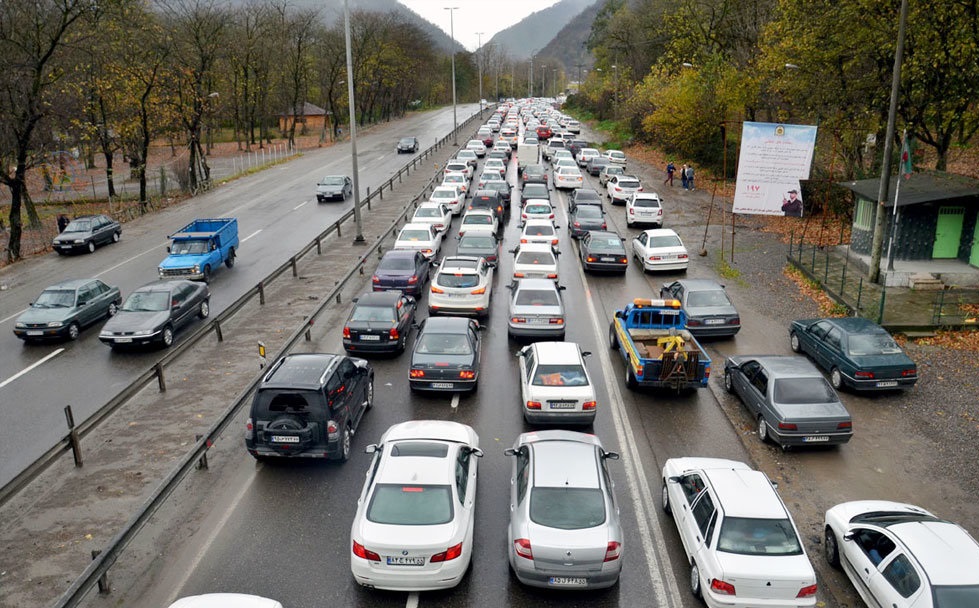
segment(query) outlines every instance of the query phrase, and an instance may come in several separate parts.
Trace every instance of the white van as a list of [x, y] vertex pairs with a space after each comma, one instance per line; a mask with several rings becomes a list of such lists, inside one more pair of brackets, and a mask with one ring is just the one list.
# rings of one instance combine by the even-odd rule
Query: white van
[[518, 164], [518, 175], [522, 174], [523, 170], [527, 165], [540, 164], [540, 147], [536, 144], [532, 144], [518, 143], [516, 151]]

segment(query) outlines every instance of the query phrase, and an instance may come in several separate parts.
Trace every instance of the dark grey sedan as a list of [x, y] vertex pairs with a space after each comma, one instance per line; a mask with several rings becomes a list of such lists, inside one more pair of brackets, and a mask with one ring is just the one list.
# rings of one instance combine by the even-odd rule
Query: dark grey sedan
[[114, 349], [155, 344], [167, 347], [172, 345], [176, 331], [197, 317], [204, 319], [209, 315], [209, 289], [206, 283], [181, 280], [155, 282], [141, 287], [131, 293], [117, 313], [102, 329], [98, 339]]
[[522, 184], [529, 184], [534, 183], [547, 185], [548, 181], [548, 175], [543, 165], [539, 164], [532, 164], [526, 166], [523, 170], [521, 177]]
[[526, 183], [521, 190], [521, 207], [527, 200], [536, 199], [546, 200], [550, 201], [550, 193], [546, 184], [534, 183]]
[[412, 390], [460, 392], [465, 391], [474, 392], [478, 385], [480, 360], [480, 326], [476, 320], [458, 317], [429, 317], [421, 324], [412, 353], [409, 374], [409, 386]]
[[108, 285], [97, 279], [77, 279], [60, 282], [45, 289], [23, 314], [18, 317], [13, 332], [26, 343], [48, 339], [77, 339], [81, 329], [114, 315], [122, 301], [118, 287]]
[[613, 232], [599, 231], [591, 231], [584, 234], [579, 241], [580, 258], [584, 271], [603, 271], [624, 273], [628, 270], [629, 258], [625, 250], [622, 239], [619, 235]]
[[339, 200], [343, 201], [352, 195], [352, 181], [350, 177], [339, 175], [327, 175], [318, 183], [316, 192], [317, 202], [323, 202], [327, 200]]
[[724, 286], [711, 279], [684, 279], [663, 284], [660, 294], [662, 298], [679, 300], [688, 318], [687, 329], [696, 337], [730, 337], [738, 333], [741, 327], [740, 315], [726, 294]]
[[738, 395], [757, 423], [757, 433], [762, 442], [773, 441], [785, 450], [793, 446], [844, 444], [852, 438], [852, 419], [836, 392], [812, 363], [803, 356], [761, 356], [732, 356], [725, 363], [724, 385], [727, 391]]
[[462, 256], [481, 257], [485, 259], [490, 266], [497, 267], [499, 260], [500, 246], [500, 242], [493, 234], [475, 232], [458, 237], [458, 245], [456, 254]]
[[568, 229], [571, 237], [576, 239], [581, 237], [591, 230], [604, 230], [608, 227], [605, 218], [605, 213], [600, 205], [579, 205], [569, 212], [569, 222]]
[[118, 242], [121, 236], [121, 224], [106, 215], [87, 215], [77, 217], [69, 223], [61, 234], [54, 238], [52, 245], [57, 253], [63, 255], [78, 251], [94, 252], [97, 246]]

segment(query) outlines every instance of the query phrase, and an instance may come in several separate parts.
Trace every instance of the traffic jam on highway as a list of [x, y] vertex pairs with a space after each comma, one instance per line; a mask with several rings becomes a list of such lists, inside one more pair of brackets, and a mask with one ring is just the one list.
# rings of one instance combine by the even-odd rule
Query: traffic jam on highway
[[[628, 159], [620, 150], [600, 150], [581, 138], [578, 122], [556, 110], [552, 100], [528, 99], [504, 103], [444, 167], [444, 180], [399, 231], [392, 249], [385, 251], [370, 279], [371, 290], [356, 298], [335, 334], [343, 353], [292, 353], [270, 364], [260, 380], [245, 425], [245, 448], [257, 461], [276, 465], [308, 459], [350, 460], [352, 453], [366, 451], [369, 461], [361, 490], [345, 499], [355, 503], [347, 546], [352, 579], [367, 590], [413, 592], [453, 589], [472, 571], [478, 531], [476, 512], [479, 463], [488, 458], [507, 458], [506, 558], [510, 572], [523, 586], [560, 591], [615, 588], [628, 561], [647, 554], [648, 523], [631, 521], [628, 497], [615, 482], [634, 453], [605, 448], [622, 442], [599, 432], [598, 415], [622, 424], [598, 375], [611, 376], [599, 359], [622, 362], [618, 379], [624, 387], [663, 401], [707, 387], [712, 370], [743, 405], [758, 440], [787, 450], [841, 450], [859, 431], [837, 391], [890, 391], [913, 388], [918, 368], [884, 329], [863, 319], [804, 319], [786, 328], [793, 356], [738, 353], [715, 362], [701, 341], [732, 339], [742, 328], [742, 318], [720, 282], [684, 276], [692, 257], [671, 223], [662, 199], [628, 171]], [[654, 485], [662, 514], [674, 522], [679, 539], [670, 555], [682, 557], [683, 583], [693, 597], [711, 607], [814, 607], [821, 596], [803, 534], [770, 477], [739, 460], [677, 454], [665, 459]], [[867, 606], [962, 608], [979, 606], [979, 543], [963, 528], [915, 505], [883, 500], [851, 500], [829, 508], [820, 525], [825, 562], [843, 571]], [[238, 243], [236, 219], [200, 219], [171, 235], [170, 256], [160, 266], [160, 279], [123, 298], [118, 289], [94, 279], [59, 283], [42, 292], [13, 330], [26, 342], [77, 338], [79, 330], [108, 318], [98, 338], [116, 349], [153, 343], [168, 347], [182, 324], [208, 316], [208, 279], [221, 263], [232, 268]], [[519, 397], [519, 408], [501, 407], [496, 415], [520, 418], [523, 431], [494, 445], [465, 422], [432, 418], [397, 419], [375, 437], [364, 436], [380, 390], [449, 399], [453, 412], [478, 393], [500, 390], [485, 378], [501, 364], [485, 347], [505, 317], [508, 374]], [[598, 315], [589, 289], [570, 289], [567, 273], [636, 285], [636, 271], [644, 287]], [[228, 593], [183, 598], [170, 606], [289, 606], [274, 600]], [[588, 328], [608, 354], [571, 339], [575, 323]], [[335, 193], [323, 193], [324, 178], [317, 196], [348, 198], [343, 179]], [[616, 228], [640, 228], [623, 237]]]

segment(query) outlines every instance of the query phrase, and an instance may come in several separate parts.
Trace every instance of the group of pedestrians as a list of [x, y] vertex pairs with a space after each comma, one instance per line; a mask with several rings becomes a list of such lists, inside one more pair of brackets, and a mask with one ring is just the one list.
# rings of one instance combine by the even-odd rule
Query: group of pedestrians
[[[694, 170], [692, 165], [683, 164], [680, 170], [681, 183], [685, 191], [686, 190], [694, 190]], [[676, 172], [676, 167], [673, 161], [669, 161], [666, 167], [666, 178], [663, 183], [673, 186], [674, 175]]]

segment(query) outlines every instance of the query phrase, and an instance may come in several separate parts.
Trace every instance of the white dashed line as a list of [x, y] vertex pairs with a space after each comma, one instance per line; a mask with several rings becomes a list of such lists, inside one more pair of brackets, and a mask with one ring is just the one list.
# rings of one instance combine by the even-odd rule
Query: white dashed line
[[452, 398], [450, 407], [455, 411], [458, 407], [460, 400], [460, 395], [459, 393], [455, 393]]
[[310, 201], [304, 201], [304, 202], [294, 207], [293, 210], [296, 210], [302, 207], [308, 203]]
[[242, 243], [250, 239], [258, 234], [263, 230], [261, 229], [258, 230], [252, 233], [243, 239], [240, 240]]
[[38, 361], [17, 373], [1, 383], [0, 384], [0, 389], [11, 383], [15, 380], [43, 364], [54, 357], [64, 352], [65, 348], [59, 348]]

